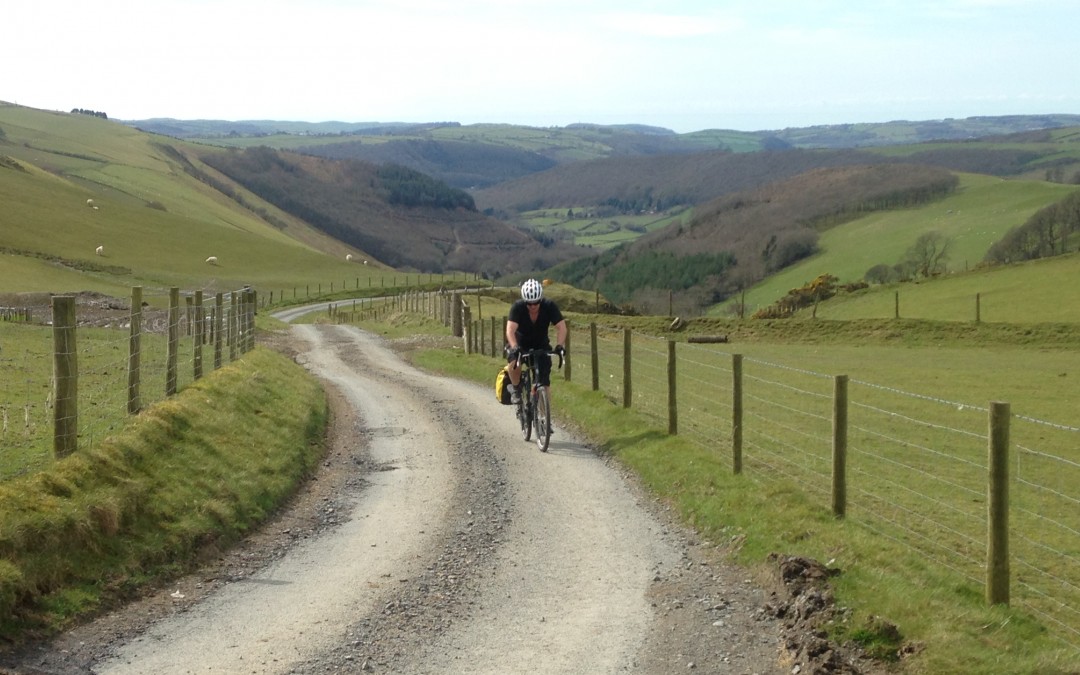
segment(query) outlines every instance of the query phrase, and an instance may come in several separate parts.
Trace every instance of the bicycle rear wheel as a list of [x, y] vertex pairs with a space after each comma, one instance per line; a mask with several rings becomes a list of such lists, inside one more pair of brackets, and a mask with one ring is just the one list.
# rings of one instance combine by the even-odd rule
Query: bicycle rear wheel
[[541, 452], [545, 452], [548, 448], [551, 432], [550, 407], [550, 395], [548, 387], [538, 387], [535, 402], [534, 419], [536, 435], [536, 443]]

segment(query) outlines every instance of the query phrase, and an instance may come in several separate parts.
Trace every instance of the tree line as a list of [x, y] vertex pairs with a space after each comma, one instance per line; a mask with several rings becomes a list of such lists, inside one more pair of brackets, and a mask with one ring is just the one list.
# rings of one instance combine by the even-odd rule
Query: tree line
[[[960, 182], [954, 174], [941, 168], [890, 163], [874, 165], [821, 168], [758, 189], [726, 196], [699, 207], [691, 219], [677, 222], [603, 254], [560, 266], [556, 275], [595, 287], [618, 304], [646, 301], [654, 290], [690, 290], [700, 308], [721, 302], [769, 275], [816, 253], [820, 231], [873, 211], [907, 207], [937, 199], [955, 190]], [[941, 261], [940, 257], [921, 265], [930, 270]], [[935, 239], [927, 239], [923, 244], [940, 243]], [[693, 278], [693, 285], [683, 286], [684, 281]]]
[[989, 263], [1002, 264], [1037, 259], [1066, 253], [1080, 231], [1080, 192], [1074, 192], [1067, 197], [1036, 212], [1023, 224], [1012, 229], [1000, 240], [991, 246], [984, 260]]
[[95, 111], [87, 109], [77, 108], [73, 108], [71, 111], [72, 114], [80, 114], [85, 115], [92, 116], [104, 119], [108, 119], [106, 112]]

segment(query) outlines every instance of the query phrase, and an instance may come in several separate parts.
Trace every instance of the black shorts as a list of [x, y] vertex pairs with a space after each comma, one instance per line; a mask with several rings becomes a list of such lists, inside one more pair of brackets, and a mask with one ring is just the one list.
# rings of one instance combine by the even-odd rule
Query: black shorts
[[[533, 358], [536, 360], [539, 378], [538, 384], [541, 386], [550, 386], [550, 375], [552, 368], [552, 358], [545, 352], [536, 354]], [[507, 350], [508, 363], [513, 363], [517, 358], [509, 358], [509, 350]], [[522, 349], [522, 351], [530, 351], [527, 349]]]

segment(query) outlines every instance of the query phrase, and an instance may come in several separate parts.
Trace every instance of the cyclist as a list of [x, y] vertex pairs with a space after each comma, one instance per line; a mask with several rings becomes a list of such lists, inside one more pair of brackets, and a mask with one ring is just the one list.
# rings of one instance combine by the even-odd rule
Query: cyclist
[[[543, 285], [535, 279], [528, 279], [520, 287], [521, 298], [513, 303], [509, 311], [506, 332], [508, 371], [511, 382], [510, 390], [512, 403], [520, 403], [519, 385], [521, 374], [517, 359], [520, 352], [535, 349], [551, 350], [549, 327], [554, 324], [556, 331], [556, 346], [554, 351], [563, 357], [568, 333], [568, 327], [557, 304], [552, 300], [543, 298]], [[538, 358], [539, 379], [538, 385], [550, 387], [551, 358], [545, 354]]]

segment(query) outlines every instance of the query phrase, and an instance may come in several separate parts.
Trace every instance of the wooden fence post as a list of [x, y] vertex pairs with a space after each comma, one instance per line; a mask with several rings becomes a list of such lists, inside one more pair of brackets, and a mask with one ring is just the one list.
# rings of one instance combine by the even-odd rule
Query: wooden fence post
[[1010, 604], [1010, 572], [1008, 519], [1009, 501], [1008, 476], [1010, 433], [1010, 403], [991, 402], [989, 418], [988, 469], [988, 524], [986, 596], [988, 604]]
[[598, 345], [597, 326], [595, 322], [590, 323], [591, 353], [591, 387], [592, 391], [599, 391], [599, 375], [598, 352]]
[[[255, 320], [257, 297], [255, 290], [248, 288], [244, 290], [247, 299], [245, 317], [246, 329], [245, 333], [244, 354], [254, 348], [255, 344]], [[321, 293], [321, 284], [320, 286], [320, 295]]]
[[623, 371], [623, 408], [630, 408], [632, 403], [631, 361], [632, 339], [631, 329], [627, 328], [624, 331], [624, 348]]
[[668, 339], [668, 362], [667, 366], [668, 384], [668, 435], [676, 435], [678, 432], [678, 417], [677, 398], [676, 375], [676, 341]]
[[58, 458], [68, 456], [77, 450], [78, 410], [78, 370], [76, 336], [76, 313], [74, 296], [56, 296], [52, 298], [53, 314], [54, 370], [53, 394], [54, 404], [54, 455]]
[[224, 310], [223, 293], [219, 292], [215, 294], [214, 338], [214, 370], [218, 369], [222, 367], [223, 348], [223, 337], [222, 333], [223, 325], [223, 314]]
[[894, 294], [894, 319], [900, 319], [899, 298], [899, 293], [897, 290]]
[[170, 289], [168, 318], [168, 327], [165, 394], [168, 398], [177, 392], [177, 371], [179, 336], [180, 304], [180, 290], [177, 286]]
[[450, 297], [450, 317], [452, 333], [453, 337], [463, 337], [461, 294], [457, 292], [453, 292]]
[[239, 327], [238, 323], [239, 319], [238, 309], [239, 305], [238, 292], [234, 291], [230, 293], [230, 309], [228, 325], [229, 359], [231, 363], [237, 359], [237, 342], [239, 334]]
[[136, 414], [141, 408], [140, 386], [141, 370], [141, 349], [142, 287], [137, 286], [132, 288], [131, 296], [129, 342], [128, 371], [128, 386], [127, 409], [129, 414]]
[[571, 381], [571, 332], [568, 324], [568, 328], [565, 342], [564, 365], [564, 377], [565, 381]]
[[832, 476], [832, 508], [834, 517], [843, 518], [846, 514], [846, 469], [847, 447], [848, 413], [848, 375], [837, 375], [834, 380], [833, 421]]
[[981, 294], [977, 292], [975, 300], [975, 323], [981, 323]]
[[205, 323], [203, 303], [203, 290], [196, 290], [194, 301], [194, 344], [193, 367], [193, 379], [197, 380], [201, 378], [203, 374], [203, 347]]
[[735, 475], [742, 473], [743, 425], [743, 379], [742, 375], [743, 365], [743, 356], [739, 354], [732, 354], [732, 451], [733, 471]]
[[492, 357], [498, 357], [499, 354], [497, 350], [497, 317], [493, 315], [490, 318], [491, 350]]
[[459, 329], [464, 340], [465, 354], [473, 354], [472, 343], [471, 309], [466, 305], [454, 312], [460, 325]]

